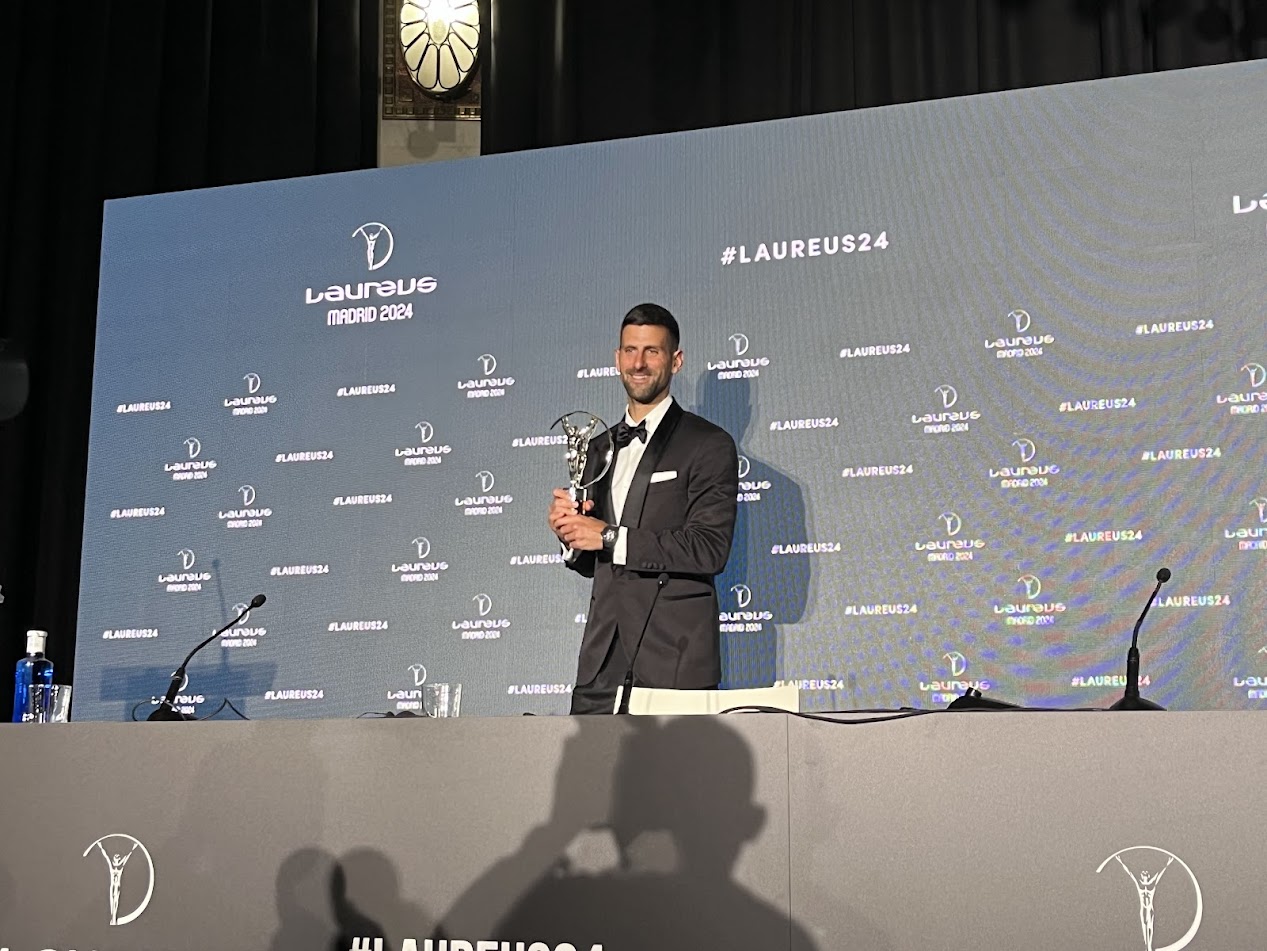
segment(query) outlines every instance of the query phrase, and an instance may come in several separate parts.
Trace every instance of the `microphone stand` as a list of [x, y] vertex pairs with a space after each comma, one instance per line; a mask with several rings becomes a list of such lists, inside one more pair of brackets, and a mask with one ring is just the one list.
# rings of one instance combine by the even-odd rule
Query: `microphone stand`
[[185, 681], [187, 667], [194, 656], [208, 644], [241, 621], [250, 611], [261, 606], [265, 600], [263, 595], [256, 595], [248, 606], [235, 618], [196, 646], [185, 658], [173, 674], [164, 698], [146, 720], [151, 721], [168, 721], [177, 720], [182, 721], [196, 719], [176, 711], [174, 704], [175, 699]]
[[1139, 691], [1139, 677], [1140, 655], [1137, 644], [1139, 631], [1146, 616], [1162, 585], [1171, 578], [1171, 571], [1167, 568], [1161, 568], [1157, 574], [1157, 583], [1134, 627], [1131, 644], [1127, 656], [1126, 685], [1123, 697], [1110, 706], [1110, 710], [1119, 711], [1165, 710], [1161, 706], [1140, 696]]
[[621, 697], [615, 713], [619, 715], [629, 715], [630, 696], [634, 680], [634, 666], [644, 637], [649, 626], [649, 622], [661, 591], [669, 579], [668, 572], [663, 572], [658, 576], [656, 589], [628, 667], [621, 690]]

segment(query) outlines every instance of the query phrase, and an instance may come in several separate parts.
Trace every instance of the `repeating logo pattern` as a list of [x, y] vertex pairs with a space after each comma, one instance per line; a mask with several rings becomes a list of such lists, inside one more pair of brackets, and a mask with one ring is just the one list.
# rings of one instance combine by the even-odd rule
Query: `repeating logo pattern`
[[[357, 716], [393, 690], [415, 689], [403, 672], [421, 656], [435, 682], [465, 682], [467, 713], [507, 714], [565, 709], [566, 700], [506, 687], [571, 682], [589, 591], [543, 523], [550, 490], [567, 479], [553, 418], [579, 408], [615, 423], [626, 401], [612, 358], [619, 315], [642, 298], [667, 302], [682, 320], [685, 367], [673, 380], [674, 397], [736, 438], [736, 523], [730, 559], [716, 581], [726, 686], [812, 681], [823, 706], [935, 705], [986, 675], [1001, 698], [1050, 706], [1106, 705], [1120, 694], [1112, 633], [1130, 629], [1141, 582], [1169, 561], [1177, 575], [1140, 638], [1153, 697], [1171, 707], [1261, 705], [1267, 693], [1256, 620], [1267, 605], [1252, 583], [1267, 556], [1267, 369], [1256, 280], [1267, 255], [1261, 200], [1234, 161], [1208, 161], [1195, 181], [1159, 181], [1169, 170], [1063, 170], [1061, 184], [1151, 212], [1110, 220], [1104, 202], [1040, 202], [1007, 219], [977, 192], [899, 202], [905, 184], [868, 141], [810, 119], [805, 128], [745, 127], [735, 169], [797, 141], [812, 155], [830, 142], [876, 167], [866, 203], [815, 199], [856, 194], [858, 164], [815, 160], [739, 217], [703, 161], [680, 162], [671, 173], [690, 176], [669, 208], [660, 158], [636, 164], [619, 144], [578, 155], [570, 185], [548, 170], [505, 203], [473, 196], [460, 169], [418, 169], [432, 184], [404, 190], [373, 174], [333, 180], [320, 210], [286, 198], [287, 182], [208, 195], [245, 234], [295, 235], [276, 263], [206, 242], [163, 250], [162, 301], [144, 301], [105, 275], [85, 533], [78, 672], [171, 670], [187, 652], [186, 632], [215, 630], [258, 590], [269, 594], [250, 670], [233, 651], [194, 672], [198, 690], [257, 705], [266, 691], [292, 716]], [[1104, 234], [1121, 242], [1111, 254], [1080, 256], [1076, 295], [1039, 236]], [[85, 685], [76, 715], [121, 720], [138, 700], [121, 677]], [[951, 136], [936, 158], [945, 174], [983, 168], [978, 136]], [[118, 227], [105, 261], [153, 258], [153, 227]], [[1192, 675], [1196, 642], [1219, 644], [1232, 668], [1220, 684]], [[1079, 131], [1114, 155], [1149, 140], [1131, 129], [1088, 123]], [[1198, 276], [1185, 260], [1153, 265], [1156, 248], [1193, 242], [1222, 269]], [[190, 197], [174, 194], [146, 205], [149, 224], [189, 227]], [[695, 487], [693, 472], [639, 487], [644, 512]], [[986, 165], [1003, 176], [1050, 174], [993, 145]], [[645, 198], [632, 213], [606, 187], [606, 169]], [[904, 142], [922, 133], [900, 109], [887, 118]], [[1009, 143], [1014, 130], [983, 115], [985, 139]], [[1161, 208], [1155, 196], [1174, 183], [1195, 199]], [[706, 133], [682, 146], [703, 160], [720, 145]], [[1228, 156], [1249, 154], [1253, 142], [1230, 130]], [[621, 256], [630, 239], [657, 250], [635, 261]], [[563, 188], [585, 187], [586, 203], [562, 201]], [[1179, 109], [1225, 109], [1199, 95]], [[551, 212], [515, 218], [524, 201]]]

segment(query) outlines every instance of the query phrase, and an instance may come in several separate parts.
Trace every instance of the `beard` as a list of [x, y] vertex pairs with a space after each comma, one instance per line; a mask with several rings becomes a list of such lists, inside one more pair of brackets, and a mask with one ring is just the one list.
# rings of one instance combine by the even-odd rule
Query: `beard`
[[668, 372], [661, 374], [649, 374], [647, 381], [640, 383], [636, 383], [626, 374], [622, 374], [621, 381], [629, 398], [634, 402], [642, 404], [650, 403], [667, 391], [671, 376]]

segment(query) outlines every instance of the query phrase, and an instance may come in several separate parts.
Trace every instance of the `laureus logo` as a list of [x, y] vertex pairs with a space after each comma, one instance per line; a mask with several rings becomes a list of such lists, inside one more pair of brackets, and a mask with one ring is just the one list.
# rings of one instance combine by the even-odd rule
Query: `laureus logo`
[[745, 584], [738, 584], [731, 587], [730, 591], [734, 593], [736, 598], [737, 607], [741, 609], [747, 608], [750, 604], [752, 599], [752, 593], [750, 588]]
[[435, 434], [435, 427], [429, 421], [421, 420], [412, 426], [419, 434], [417, 444], [405, 447], [399, 447], [394, 450], [395, 457], [399, 458], [405, 467], [421, 467], [441, 465], [445, 458], [453, 449], [448, 444], [432, 445]]
[[1027, 311], [1023, 309], [1015, 309], [1010, 312], [1008, 316], [1014, 321], [1017, 333], [1021, 334], [1028, 330], [1031, 324], [1031, 318]]
[[185, 548], [176, 553], [181, 560], [183, 570], [187, 571], [191, 569], [195, 563], [196, 559], [195, 553], [191, 549]]
[[[109, 892], [110, 926], [120, 926], [130, 923], [144, 913], [152, 898], [155, 882], [155, 870], [152, 858], [147, 848], [137, 839], [127, 834], [108, 834], [92, 842], [81, 856], [86, 857], [96, 848], [105, 860], [109, 876]], [[125, 870], [138, 850], [145, 863], [147, 882], [144, 896], [132, 911], [120, 913], [120, 903]]]
[[958, 402], [958, 394], [956, 388], [948, 384], [943, 384], [936, 387], [935, 392], [941, 397], [943, 405], [943, 409], [950, 409]]
[[247, 384], [248, 394], [256, 394], [262, 385], [262, 379], [260, 375], [251, 371], [242, 378]]
[[1263, 387], [1265, 382], [1267, 382], [1267, 370], [1261, 364], [1255, 363], [1247, 363], [1240, 368], [1240, 372], [1247, 372], [1249, 375], [1249, 384], [1251, 388], [1256, 389]]
[[242, 625], [248, 624], [251, 615], [249, 604], [245, 603], [235, 603], [231, 609], [234, 617], [242, 615], [238, 623]]
[[960, 517], [954, 512], [944, 512], [939, 517], [945, 524], [947, 536], [952, 537], [958, 535], [962, 527], [962, 522]]
[[474, 596], [471, 600], [477, 604], [478, 617], [485, 617], [490, 613], [492, 606], [492, 598], [483, 592]]
[[486, 493], [491, 491], [495, 484], [495, 479], [492, 473], [487, 470], [482, 470], [476, 474], [476, 478], [480, 481], [481, 491]]
[[1036, 446], [1034, 442], [1026, 437], [1012, 441], [1011, 445], [1019, 450], [1022, 464], [1030, 462], [1034, 457], [1036, 453]]
[[960, 651], [950, 651], [943, 655], [943, 659], [947, 661], [948, 668], [949, 672], [952, 677], [961, 677], [966, 671], [968, 664], [966, 657]]
[[1257, 508], [1260, 523], [1267, 523], [1267, 498], [1259, 497], [1251, 500], [1251, 504]]
[[1027, 599], [1032, 601], [1041, 595], [1042, 587], [1041, 582], [1039, 578], [1032, 574], [1026, 574], [1018, 578], [1018, 583], [1024, 586]]
[[[1189, 945], [1199, 930], [1203, 913], [1203, 898], [1198, 880], [1188, 865], [1175, 854], [1164, 849], [1148, 846], [1135, 846], [1120, 850], [1107, 857], [1096, 870], [1097, 875], [1112, 862], [1116, 862], [1131, 880], [1137, 894], [1139, 919], [1145, 951], [1181, 951]], [[1155, 944], [1156, 894], [1160, 881], [1175, 863], [1185, 873], [1195, 895], [1195, 910], [1189, 927], [1178, 940], [1160, 947]], [[1131, 865], [1140, 869], [1132, 872]]]
[[415, 548], [417, 557], [420, 561], [424, 560], [429, 556], [431, 549], [431, 544], [426, 537], [419, 536], [410, 542]]
[[197, 459], [201, 452], [202, 447], [200, 441], [194, 437], [188, 437], [183, 443], [187, 450], [189, 460]]
[[480, 368], [483, 376], [478, 379], [459, 380], [458, 389], [466, 394], [466, 398], [495, 398], [505, 396], [507, 388], [514, 385], [516, 379], [512, 376], [494, 377], [499, 362], [492, 353], [483, 353], [475, 359]]
[[243, 506], [248, 507], [252, 505], [256, 498], [256, 491], [254, 487], [248, 484], [239, 487], [239, 492], [242, 496]]
[[750, 461], [746, 456], [740, 455], [738, 457], [738, 478], [742, 479], [746, 478], [750, 470]]
[[394, 250], [394, 238], [390, 229], [384, 224], [377, 222], [368, 222], [358, 227], [353, 233], [353, 238], [358, 236], [365, 240], [367, 268], [371, 271], [379, 269], [387, 263]]
[[770, 358], [766, 356], [747, 356], [750, 349], [750, 339], [744, 332], [731, 333], [727, 339], [732, 352], [724, 359], [706, 362], [706, 369], [711, 372], [716, 370], [716, 380], [752, 379], [758, 378], [762, 369], [770, 366]]
[[412, 674], [415, 687], [420, 687], [424, 685], [427, 679], [427, 671], [424, 665], [420, 663], [410, 664], [407, 670]]

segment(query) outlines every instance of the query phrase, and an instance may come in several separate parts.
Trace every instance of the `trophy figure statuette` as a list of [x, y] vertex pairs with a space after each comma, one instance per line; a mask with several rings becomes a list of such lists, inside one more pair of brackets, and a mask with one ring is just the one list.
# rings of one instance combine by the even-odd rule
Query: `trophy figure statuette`
[[563, 415], [552, 424], [551, 429], [560, 425], [566, 437], [566, 458], [569, 475], [569, 496], [574, 503], [579, 514], [583, 509], [583, 504], [589, 497], [589, 489], [606, 475], [611, 466], [614, 455], [612, 443], [610, 439], [601, 465], [593, 478], [586, 482], [585, 475], [591, 443], [597, 437], [607, 432], [609, 428], [603, 420], [594, 414], [578, 410]]

